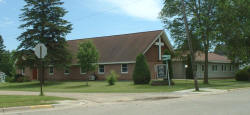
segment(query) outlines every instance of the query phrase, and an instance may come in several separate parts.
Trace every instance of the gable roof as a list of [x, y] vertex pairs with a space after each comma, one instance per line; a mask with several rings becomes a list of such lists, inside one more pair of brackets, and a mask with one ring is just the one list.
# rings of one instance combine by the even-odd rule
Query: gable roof
[[[231, 63], [231, 60], [227, 58], [229, 57], [221, 55], [215, 53], [209, 52], [208, 55], [208, 62], [219, 63]], [[195, 61], [198, 62], [204, 62], [205, 60], [205, 53], [200, 51], [197, 51], [195, 54]], [[181, 61], [182, 59], [178, 57], [177, 57], [172, 60], [174, 61]], [[186, 52], [182, 54], [183, 57], [187, 56], [188, 52]]]
[[[223, 56], [215, 53], [209, 52], [208, 55], [208, 60], [209, 62], [220, 63], [231, 63], [231, 61], [230, 58], [229, 60], [227, 56]], [[196, 53], [196, 57], [195, 61], [203, 61], [201, 62], [205, 61], [205, 53], [197, 53], [199, 52]]]
[[70, 52], [72, 52], [74, 56], [72, 62], [73, 60], [72, 64], [77, 64], [76, 53], [77, 53], [79, 44], [85, 41], [86, 40], [92, 40], [96, 47], [99, 53], [100, 58], [98, 63], [118, 63], [127, 62], [134, 63], [137, 55], [140, 53], [144, 53], [144, 52], [157, 38], [160, 34], [164, 33], [164, 31], [162, 30], [155, 30], [157, 31], [152, 31], [135, 33], [119, 35], [108, 36], [83, 39], [71, 40], [67, 41], [69, 48]]

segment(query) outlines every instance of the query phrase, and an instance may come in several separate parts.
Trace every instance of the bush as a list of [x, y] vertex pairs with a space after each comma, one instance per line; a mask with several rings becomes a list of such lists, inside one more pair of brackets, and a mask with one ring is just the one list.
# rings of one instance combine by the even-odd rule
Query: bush
[[8, 76], [5, 78], [6, 83], [7, 82], [14, 82], [14, 77]]
[[15, 76], [13, 80], [13, 82], [27, 82], [32, 81], [28, 78], [30, 77], [24, 76], [22, 74], [19, 74], [15, 75]]
[[134, 84], [149, 84], [149, 83], [151, 79], [151, 74], [147, 63], [144, 55], [143, 54], [139, 54], [136, 59], [136, 62], [133, 74], [133, 78]]
[[239, 81], [249, 81], [250, 79], [250, 67], [245, 67], [244, 69], [240, 70], [236, 73], [236, 80]]
[[118, 80], [116, 79], [120, 76], [114, 71], [112, 69], [110, 73], [106, 78], [106, 79], [109, 85], [115, 85], [115, 82]]

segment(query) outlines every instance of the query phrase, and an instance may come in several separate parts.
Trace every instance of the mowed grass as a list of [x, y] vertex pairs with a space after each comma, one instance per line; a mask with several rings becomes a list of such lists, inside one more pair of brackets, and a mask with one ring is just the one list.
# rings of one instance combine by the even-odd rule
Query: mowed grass
[[[46, 92], [71, 92], [92, 93], [133, 93], [154, 92], [168, 92], [182, 90], [186, 89], [190, 89], [194, 87], [193, 80], [174, 80], [175, 84], [175, 85], [171, 87], [167, 86], [162, 86], [140, 85], [134, 85], [132, 81], [124, 81], [116, 82], [116, 84], [112, 86], [109, 86], [107, 82], [103, 81], [90, 81], [88, 86], [85, 85], [85, 81], [68, 81], [60, 82], [46, 81], [44, 88], [45, 93]], [[202, 84], [202, 80], [199, 80], [199, 85], [201, 88], [205, 88], [205, 87], [209, 88], [224, 89], [232, 89], [237, 88], [250, 87], [250, 82], [242, 82], [236, 81], [233, 79], [221, 79], [217, 80], [209, 80], [210, 84], [206, 85]], [[23, 91], [36, 91], [38, 92], [40, 87], [38, 81], [32, 81], [34, 82], [16, 83], [4, 83], [0, 84], [0, 90], [4, 90]]]
[[25, 106], [36, 105], [53, 104], [57, 102], [55, 101], [64, 100], [72, 100], [68, 98], [57, 97], [47, 96], [29, 96], [13, 95], [0, 95], [0, 108], [8, 107]]

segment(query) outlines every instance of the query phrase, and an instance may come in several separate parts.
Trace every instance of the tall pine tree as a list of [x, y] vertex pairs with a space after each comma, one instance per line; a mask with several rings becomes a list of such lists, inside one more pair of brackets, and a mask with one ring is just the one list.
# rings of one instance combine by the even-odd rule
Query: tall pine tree
[[63, 19], [63, 18], [67, 12], [64, 8], [60, 7], [64, 3], [59, 0], [25, 0], [26, 4], [22, 10], [23, 12], [20, 16], [21, 21], [26, 22], [18, 27], [25, 30], [17, 39], [22, 43], [18, 46], [18, 50], [21, 50], [32, 51], [36, 44], [41, 43], [45, 44], [48, 50], [48, 53], [45, 59], [45, 62], [55, 65], [55, 66], [60, 65], [65, 65], [71, 62], [71, 56], [69, 52], [66, 48], [67, 47], [65, 38], [66, 34], [70, 33], [72, 29], [71, 25], [68, 21]]
[[0, 56], [4, 51], [5, 47], [3, 43], [4, 42], [2, 36], [0, 34]]
[[3, 43], [3, 39], [1, 35], [0, 36], [0, 63], [3, 57], [3, 54], [5, 50], [5, 47]]

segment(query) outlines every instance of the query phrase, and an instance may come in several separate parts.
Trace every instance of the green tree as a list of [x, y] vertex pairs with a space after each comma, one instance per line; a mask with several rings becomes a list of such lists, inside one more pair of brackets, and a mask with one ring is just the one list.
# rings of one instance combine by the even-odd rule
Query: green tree
[[[178, 41], [180, 43], [177, 45], [183, 45], [180, 47], [188, 48], [191, 55], [191, 61], [192, 65], [194, 65], [194, 61], [192, 60], [195, 60], [194, 53], [194, 49], [197, 50], [200, 48], [199, 39], [197, 32], [196, 33], [197, 29], [196, 20], [195, 21], [192, 15], [192, 11], [190, 7], [189, 6], [189, 0], [186, 1], [182, 0], [165, 0], [164, 2], [164, 6], [160, 14], [160, 17], [167, 28], [170, 29], [171, 34], [174, 39], [177, 39], [174, 41]], [[199, 91], [197, 79], [195, 78], [196, 73], [193, 68], [194, 75], [193, 79], [194, 78], [195, 89]], [[193, 41], [198, 41], [198, 46], [193, 47]]]
[[[67, 34], [71, 32], [72, 28], [71, 29], [71, 24], [66, 20], [63, 19], [63, 18], [67, 12], [64, 8], [60, 7], [64, 4], [59, 0], [25, 0], [26, 3], [24, 7], [21, 11], [23, 12], [20, 16], [21, 21], [26, 22], [18, 27], [25, 30], [17, 39], [21, 42], [18, 48], [19, 51], [24, 50], [21, 54], [28, 55], [23, 53], [26, 52], [32, 51], [36, 44], [41, 43], [45, 44], [48, 50], [48, 54], [45, 58], [45, 63], [48, 63], [56, 66], [59, 65], [66, 65], [70, 63], [71, 61], [71, 56], [69, 52], [66, 48], [67, 47], [65, 38]], [[31, 61], [27, 57], [26, 62], [28, 63]], [[32, 66], [35, 64], [31, 64], [28, 66]]]
[[5, 46], [3, 42], [4, 42], [2, 36], [0, 34], [0, 62], [2, 59], [3, 54], [5, 51]]
[[136, 62], [135, 67], [133, 73], [133, 78], [134, 84], [147, 84], [149, 83], [151, 79], [151, 75], [146, 59], [144, 55], [143, 54], [139, 54], [136, 58]]
[[14, 55], [15, 51], [10, 52], [8, 51], [4, 51], [2, 54], [0, 62], [0, 71], [4, 72], [7, 76], [8, 77], [14, 77], [15, 75], [15, 66], [14, 64], [15, 60]]
[[228, 55], [229, 54], [229, 50], [228, 50], [226, 45], [222, 44], [217, 44], [214, 50], [214, 53], [221, 55]]
[[[94, 44], [89, 40], [88, 40], [84, 42], [79, 45], [79, 49], [77, 54], [78, 62], [79, 63], [82, 70], [83, 71], [87, 73], [88, 73], [92, 72], [96, 70], [97, 64], [95, 63], [97, 63], [99, 58], [99, 54]], [[86, 85], [88, 85], [89, 76], [88, 75]]]
[[229, 51], [227, 55], [231, 60], [247, 64], [248, 63], [250, 63], [250, 20], [250, 12], [249, 14], [250, 8], [250, 1], [248, 0], [218, 0], [218, 8], [216, 17], [217, 21], [217, 25], [218, 39], [219, 41], [224, 43], [227, 50]]
[[[213, 43], [216, 36], [216, 17], [215, 19], [216, 11], [216, 6], [217, 0], [165, 0], [163, 9], [162, 10], [160, 14], [160, 17], [165, 24], [165, 25], [169, 30], [170, 28], [171, 36], [176, 40], [174, 41], [178, 41], [177, 45], [182, 45], [182, 48], [186, 44], [188, 44], [188, 37], [193, 38], [189, 41], [192, 42], [192, 46], [195, 53], [196, 51], [197, 50], [204, 49], [205, 55], [205, 64], [204, 79], [204, 83], [207, 84], [208, 82], [208, 52], [211, 47], [212, 42]], [[187, 33], [187, 29], [189, 30], [188, 35]]]

